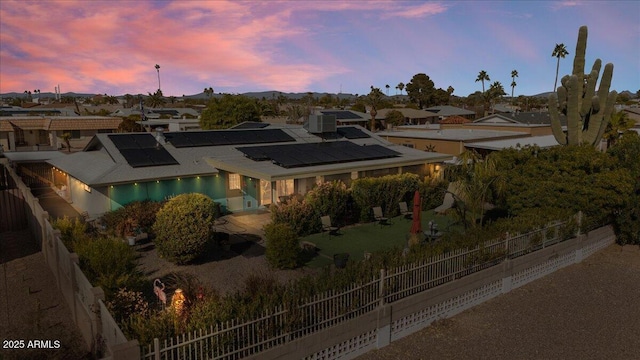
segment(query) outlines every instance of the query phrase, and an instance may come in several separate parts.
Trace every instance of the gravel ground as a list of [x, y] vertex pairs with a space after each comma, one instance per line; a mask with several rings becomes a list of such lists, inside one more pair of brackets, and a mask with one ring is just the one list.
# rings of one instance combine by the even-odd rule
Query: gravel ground
[[397, 341], [384, 348], [370, 352], [358, 358], [362, 360], [401, 359], [617, 359], [640, 359], [640, 260], [640, 247], [612, 245], [577, 264], [565, 268], [466, 311], [449, 319], [442, 320], [414, 334]]
[[[45, 262], [43, 255], [39, 250], [28, 230], [0, 233], [0, 342], [0, 359], [58, 359], [62, 360], [91, 359], [91, 355], [72, 319], [68, 305], [55, 284], [55, 277]], [[36, 340], [50, 341], [43, 344], [49, 349], [28, 349], [34, 345]]]

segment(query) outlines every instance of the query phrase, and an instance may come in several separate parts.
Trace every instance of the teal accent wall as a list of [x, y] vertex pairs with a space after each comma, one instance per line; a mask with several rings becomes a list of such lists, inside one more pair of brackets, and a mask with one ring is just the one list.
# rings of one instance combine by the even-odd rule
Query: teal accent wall
[[111, 210], [115, 210], [131, 202], [144, 200], [161, 201], [173, 196], [186, 193], [203, 193], [222, 205], [224, 211], [226, 209], [225, 176], [203, 176], [201, 177], [193, 177], [146, 182], [115, 185], [109, 187], [109, 196], [111, 200]]
[[[247, 210], [253, 209], [257, 209], [259, 205], [258, 198], [258, 189], [259, 179], [252, 178], [243, 176], [244, 190], [245, 191], [244, 198], [244, 208]], [[252, 202], [250, 207], [247, 206], [248, 202]]]

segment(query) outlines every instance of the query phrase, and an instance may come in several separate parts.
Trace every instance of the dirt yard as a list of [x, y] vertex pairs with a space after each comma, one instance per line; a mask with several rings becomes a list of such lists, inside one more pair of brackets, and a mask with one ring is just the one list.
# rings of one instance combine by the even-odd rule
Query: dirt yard
[[403, 359], [626, 359], [640, 359], [640, 266], [640, 247], [612, 245], [577, 264], [565, 268], [466, 311], [449, 319], [442, 320], [414, 334], [397, 341], [386, 347], [366, 354], [357, 359], [364, 360]]

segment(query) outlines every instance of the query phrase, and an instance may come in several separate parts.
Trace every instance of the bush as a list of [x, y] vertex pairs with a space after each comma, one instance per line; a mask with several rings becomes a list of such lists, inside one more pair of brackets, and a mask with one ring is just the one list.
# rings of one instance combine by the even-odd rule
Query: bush
[[89, 239], [89, 235], [87, 233], [89, 226], [78, 218], [72, 219], [65, 216], [63, 218], [59, 218], [53, 221], [52, 226], [61, 232], [61, 240], [67, 249], [71, 252], [76, 252], [75, 250], [76, 244]]
[[389, 175], [377, 178], [363, 178], [354, 180], [351, 185], [351, 193], [354, 200], [360, 211], [360, 217], [361, 221], [373, 221], [371, 207], [380, 206], [388, 217], [392, 217], [399, 214], [398, 202], [409, 200], [415, 191], [419, 189], [420, 183], [418, 175], [409, 173], [396, 175]]
[[346, 224], [340, 222], [347, 218], [348, 205], [350, 201], [350, 194], [345, 184], [340, 181], [334, 181], [332, 182], [326, 182], [314, 188], [314, 189], [307, 193], [305, 200], [314, 211], [317, 218], [327, 215], [331, 217], [332, 221], [337, 225], [342, 226]]
[[80, 266], [90, 282], [95, 286], [102, 287], [108, 299], [120, 288], [126, 288], [134, 290], [140, 287], [142, 280], [142, 275], [136, 268], [136, 254], [134, 250], [120, 239], [103, 237], [93, 240], [77, 243], [75, 250], [79, 258]]
[[310, 204], [295, 197], [286, 203], [282, 203], [278, 205], [272, 205], [270, 209], [271, 211], [271, 219], [273, 223], [286, 224], [299, 236], [304, 236], [321, 231], [321, 221]]
[[156, 221], [152, 228], [156, 236], [155, 243], [160, 255], [168, 260], [178, 264], [184, 264], [192, 261], [201, 255], [206, 251], [207, 245], [213, 234], [213, 223], [215, 219], [215, 202], [205, 195], [196, 193], [178, 195], [167, 202], [156, 215]]
[[[146, 200], [144, 201], [137, 201], [129, 203], [118, 209], [104, 214], [102, 220], [106, 227], [113, 230], [122, 229], [127, 221], [135, 223], [140, 229], [147, 230], [151, 229], [155, 222], [157, 211], [163, 206], [164, 202], [159, 202]], [[115, 235], [122, 236], [121, 233]]]
[[266, 258], [270, 265], [279, 269], [292, 269], [298, 266], [299, 255], [301, 250], [298, 237], [294, 230], [287, 224], [281, 223], [270, 223], [265, 226], [266, 248]]

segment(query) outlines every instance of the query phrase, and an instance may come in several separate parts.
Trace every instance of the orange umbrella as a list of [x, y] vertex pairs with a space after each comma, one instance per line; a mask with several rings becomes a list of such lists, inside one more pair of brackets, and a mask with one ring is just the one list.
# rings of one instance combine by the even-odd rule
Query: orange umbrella
[[410, 232], [413, 234], [417, 234], [422, 231], [421, 222], [421, 199], [419, 191], [416, 190], [414, 195], [413, 204], [413, 217], [412, 226]]

